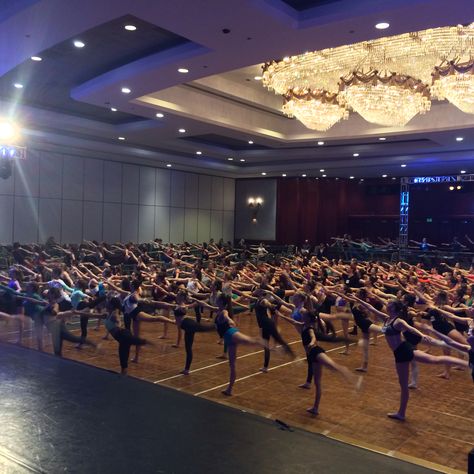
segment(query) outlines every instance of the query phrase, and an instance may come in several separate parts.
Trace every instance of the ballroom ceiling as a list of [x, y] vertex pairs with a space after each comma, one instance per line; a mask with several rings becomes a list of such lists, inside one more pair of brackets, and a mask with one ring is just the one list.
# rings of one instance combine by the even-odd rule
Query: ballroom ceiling
[[[474, 22], [472, 0], [403, 0], [225, 0], [135, 0], [87, 0], [63, 2], [56, 0], [6, 2], [0, 14], [0, 98], [3, 115], [16, 120], [23, 128], [26, 143], [56, 145], [76, 150], [113, 155], [119, 160], [151, 163], [161, 166], [169, 162], [176, 168], [238, 177], [267, 176], [292, 176], [365, 177], [474, 172], [474, 115], [465, 114], [446, 102], [433, 103], [429, 114], [416, 117], [404, 128], [388, 128], [370, 124], [355, 114], [324, 133], [308, 130], [300, 122], [281, 114], [282, 99], [263, 88], [259, 79], [262, 62], [299, 53], [433, 27]], [[374, 25], [382, 21], [390, 23], [390, 28], [381, 32]]]

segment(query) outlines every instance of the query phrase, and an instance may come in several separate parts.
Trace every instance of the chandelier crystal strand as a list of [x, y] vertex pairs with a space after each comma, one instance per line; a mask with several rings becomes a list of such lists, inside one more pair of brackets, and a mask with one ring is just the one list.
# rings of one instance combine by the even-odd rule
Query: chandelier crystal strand
[[326, 131], [339, 121], [348, 118], [349, 113], [345, 106], [340, 104], [336, 94], [331, 94], [325, 91], [315, 92], [306, 90], [299, 93], [295, 91], [291, 91], [284, 96], [285, 102], [282, 109], [284, 113], [291, 117], [295, 117], [305, 125], [309, 129], [320, 131]]
[[474, 114], [474, 59], [464, 63], [456, 63], [452, 62], [445, 67], [441, 66], [436, 68], [433, 74], [433, 79], [432, 92], [434, 96], [441, 100], [446, 99], [465, 113]]
[[[262, 82], [263, 86], [283, 96], [291, 91], [325, 91], [331, 94], [339, 94], [340, 77], [346, 77], [355, 71], [382, 71], [384, 75], [395, 74], [397, 78], [410, 78], [413, 84], [418, 81], [414, 90], [392, 82], [389, 86], [380, 81], [375, 84], [358, 84], [353, 93], [354, 109], [356, 95], [367, 95], [365, 110], [377, 109], [379, 104], [366, 105], [372, 100], [380, 101], [384, 99], [383, 90], [387, 95], [386, 109], [395, 109], [394, 103], [399, 99], [398, 110], [403, 104], [410, 110], [405, 113], [398, 112], [391, 121], [387, 112], [381, 119], [381, 112], [369, 112], [371, 116], [375, 113], [378, 121], [382, 120], [393, 126], [406, 121], [406, 117], [422, 113], [429, 109], [428, 89], [420, 91], [422, 85], [426, 87], [431, 83], [431, 76], [435, 66], [452, 61], [456, 63], [462, 58], [472, 61], [474, 46], [474, 23], [468, 26], [461, 26], [436, 28], [337, 47], [285, 58], [280, 61], [270, 61], [263, 66]], [[469, 99], [472, 95], [472, 71], [469, 73], [456, 71], [455, 77], [444, 76], [437, 87], [440, 96], [445, 97], [464, 111], [471, 110]], [[304, 117], [309, 115], [308, 103], [304, 103]], [[316, 101], [314, 103], [319, 113], [321, 105]]]
[[428, 87], [420, 81], [407, 76], [401, 76], [393, 73], [381, 75], [375, 71], [367, 74], [355, 72], [347, 78], [342, 78], [340, 86], [340, 97], [355, 111], [369, 122], [385, 126], [404, 126], [414, 117], [418, 114], [422, 114], [429, 110], [431, 105]]

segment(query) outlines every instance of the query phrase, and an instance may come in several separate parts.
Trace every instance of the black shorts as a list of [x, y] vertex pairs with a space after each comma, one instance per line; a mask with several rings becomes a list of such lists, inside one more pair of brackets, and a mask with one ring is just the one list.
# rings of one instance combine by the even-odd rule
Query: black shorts
[[414, 353], [412, 345], [406, 341], [403, 341], [397, 348], [394, 352], [395, 359], [396, 363], [403, 363], [410, 362], [412, 361], [414, 357]]
[[442, 334], [447, 335], [453, 330], [455, 329], [454, 324], [453, 326], [450, 322], [443, 320], [437, 320], [432, 322], [432, 325], [434, 329]]
[[454, 323], [455, 329], [461, 333], [461, 334], [468, 331], [469, 329], [468, 323], [466, 321], [466, 323], [455, 321]]
[[307, 354], [307, 358], [308, 362], [317, 362], [317, 358], [319, 354], [324, 353], [325, 353], [325, 350], [321, 347], [317, 345], [317, 346], [314, 347], [310, 349], [310, 350]]
[[421, 336], [414, 334], [408, 331], [407, 331], [403, 333], [403, 334], [406, 341], [413, 346], [416, 346], [421, 342], [422, 338]]
[[358, 328], [361, 329], [362, 333], [366, 334], [370, 333], [369, 329], [370, 327], [373, 323], [370, 319], [366, 318], [355, 318], [355, 322]]
[[72, 305], [70, 301], [65, 300], [61, 300], [58, 305], [60, 313], [61, 312], [68, 311], [72, 309]]

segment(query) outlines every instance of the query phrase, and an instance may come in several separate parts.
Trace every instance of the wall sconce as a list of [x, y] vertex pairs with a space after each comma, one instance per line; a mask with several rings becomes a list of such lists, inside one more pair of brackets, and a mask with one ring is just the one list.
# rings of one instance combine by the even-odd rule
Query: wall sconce
[[260, 197], [249, 197], [247, 201], [248, 208], [250, 209], [251, 213], [251, 219], [252, 223], [257, 223], [257, 219], [258, 213], [260, 210], [263, 204], [263, 199]]

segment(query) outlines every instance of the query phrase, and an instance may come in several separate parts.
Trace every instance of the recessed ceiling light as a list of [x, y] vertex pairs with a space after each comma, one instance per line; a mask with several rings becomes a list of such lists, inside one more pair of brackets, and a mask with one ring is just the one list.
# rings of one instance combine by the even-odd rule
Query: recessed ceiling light
[[375, 28], [381, 30], [386, 29], [390, 27], [390, 24], [387, 22], [380, 22], [375, 25]]
[[118, 140], [122, 140], [121, 141], [125, 140], [125, 137], [120, 136], [119, 135]]
[[242, 158], [241, 160], [240, 158], [240, 162], [245, 162], [246, 160]]
[[23, 84], [19, 83], [14, 83], [13, 86], [18, 89], [22, 89], [24, 87]]
[[185, 68], [179, 68], [178, 71], [180, 73], [185, 74], [189, 72], [189, 70]]
[[325, 174], [323, 174], [322, 177], [324, 177], [324, 178], [328, 176]]
[[284, 173], [280, 176], [284, 177], [288, 176]]
[[75, 40], [73, 43], [76, 48], [83, 48], [85, 45], [85, 43], [79, 40]]
[[336, 181], [340, 179], [338, 178], [337, 176], [335, 179]]
[[387, 174], [383, 174], [382, 177], [385, 178], [387, 177]]
[[233, 161], [233, 159], [234, 158], [230, 157], [226, 159], [229, 161]]
[[167, 164], [167, 165], [165, 166], [169, 168], [173, 166], [171, 164]]
[[350, 176], [349, 179], [354, 179], [354, 176]]
[[31, 58], [29, 58], [33, 61], [37, 61], [36, 62], [42, 61], [42, 58], [38, 56], [31, 56]]
[[258, 81], [262, 80], [262, 76], [256, 76], [255, 75], [254, 80]]
[[326, 170], [323, 169], [318, 170], [322, 173]]
[[456, 141], [460, 142], [463, 141], [464, 138], [462, 137], [456, 137]]
[[360, 179], [360, 182], [364, 182], [364, 179]]
[[323, 141], [319, 141], [318, 140], [317, 145], [321, 146], [324, 145], [325, 142]]
[[200, 151], [196, 151], [196, 155], [200, 155], [203, 153]]
[[181, 128], [177, 131], [180, 133], [184, 133], [187, 131], [183, 128]]
[[267, 173], [266, 172], [262, 172], [261, 174], [262, 176], [266, 176]]
[[125, 25], [124, 28], [125, 30], [130, 31], [134, 31], [138, 28], [134, 25], [130, 25], [132, 24], [128, 25]]
[[401, 167], [404, 168], [408, 165], [405, 164], [401, 164]]
[[379, 137], [379, 141], [384, 141], [387, 139], [384, 137]]
[[302, 174], [302, 177], [306, 177], [307, 175], [306, 174]]
[[122, 87], [121, 90], [122, 93], [127, 94], [131, 93], [131, 89], [127, 87]]
[[460, 172], [461, 174], [465, 174], [466, 172], [466, 170], [461, 170]]
[[353, 157], [358, 157], [359, 155], [359, 153], [353, 153]]
[[164, 114], [162, 113], [156, 113], [156, 117], [159, 118], [163, 118], [164, 116]]
[[396, 180], [396, 177], [392, 177], [392, 180]]
[[249, 140], [248, 143], [249, 144], [251, 145], [255, 143], [251, 140]]
[[111, 110], [113, 112], [117, 112], [117, 108], [111, 107], [110, 111]]

